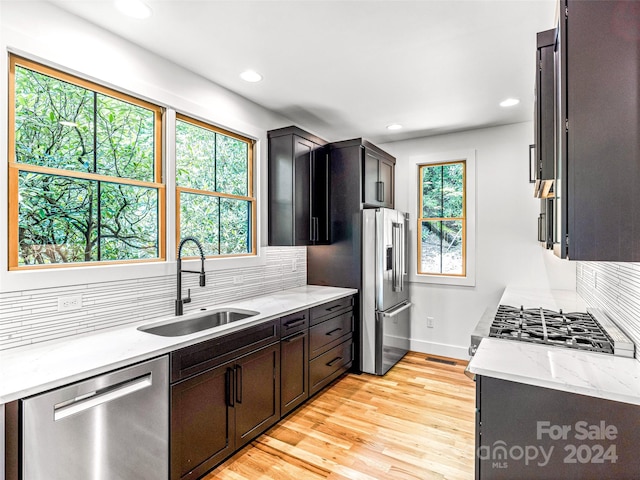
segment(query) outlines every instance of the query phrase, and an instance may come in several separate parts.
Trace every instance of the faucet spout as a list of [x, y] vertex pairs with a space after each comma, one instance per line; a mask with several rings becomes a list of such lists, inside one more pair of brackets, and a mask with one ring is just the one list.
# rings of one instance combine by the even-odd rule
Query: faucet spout
[[[198, 240], [190, 236], [182, 239], [179, 245], [177, 255], [177, 298], [175, 302], [175, 315], [178, 316], [183, 314], [183, 304], [191, 302], [190, 290], [188, 290], [187, 298], [182, 298], [182, 273], [192, 273], [199, 274], [199, 286], [203, 288], [206, 284], [206, 277], [204, 268], [205, 258], [202, 246]], [[181, 259], [182, 249], [184, 244], [189, 241], [195, 243], [199, 251], [201, 260], [201, 267], [200, 271], [187, 270], [183, 270], [181, 264]]]

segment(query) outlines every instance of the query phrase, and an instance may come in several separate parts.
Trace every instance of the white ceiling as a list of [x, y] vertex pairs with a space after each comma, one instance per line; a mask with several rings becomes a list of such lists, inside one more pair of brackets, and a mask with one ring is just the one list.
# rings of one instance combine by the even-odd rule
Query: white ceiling
[[[154, 12], [148, 20], [135, 20], [122, 16], [109, 0], [49, 0], [55, 4], [288, 118], [294, 123], [331, 141], [362, 136], [377, 143], [530, 120], [533, 116], [535, 33], [553, 27], [557, 0], [381, 0], [321, 1], [299, 0], [282, 1], [274, 0], [145, 0]], [[262, 82], [252, 84], [239, 80], [239, 72], [251, 67], [265, 76]], [[506, 109], [497, 105], [507, 97], [520, 98], [519, 106]], [[405, 125], [401, 131], [390, 132], [385, 127], [393, 122]]]

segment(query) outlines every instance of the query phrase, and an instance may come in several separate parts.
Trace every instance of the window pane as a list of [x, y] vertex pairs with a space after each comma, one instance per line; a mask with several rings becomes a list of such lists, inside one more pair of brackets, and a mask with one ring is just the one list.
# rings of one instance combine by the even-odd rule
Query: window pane
[[93, 261], [97, 260], [97, 252], [95, 248], [97, 229], [97, 183], [93, 182], [58, 176], [20, 172], [19, 177], [19, 252], [18, 265], [29, 265]]
[[433, 167], [422, 167], [422, 183], [423, 205], [422, 218], [438, 218], [443, 216], [442, 201], [442, 179], [443, 171], [442, 166], [435, 166]]
[[442, 274], [463, 274], [463, 239], [462, 241], [463, 228], [462, 221], [422, 221], [421, 237], [421, 273]]
[[101, 183], [99, 189], [101, 219], [100, 240], [100, 260], [117, 260], [155, 258], [159, 257], [158, 244], [158, 190], [135, 186], [106, 183]]
[[210, 191], [215, 191], [215, 179], [216, 132], [177, 120], [176, 125], [176, 182], [178, 186]]
[[96, 97], [97, 111], [96, 125], [97, 135], [97, 172], [104, 175], [128, 178], [145, 181], [154, 181], [154, 112], [130, 103], [97, 93]]
[[248, 196], [248, 143], [224, 135], [216, 134], [216, 162], [217, 184], [216, 191], [223, 193]]
[[443, 217], [448, 218], [458, 218], [463, 216], [463, 195], [464, 191], [463, 186], [463, 163], [447, 164], [442, 167], [442, 179]]
[[[202, 195], [180, 192], [180, 239], [190, 236], [195, 238], [202, 244], [205, 255], [219, 255], [219, 198], [207, 195]], [[182, 256], [199, 256], [197, 248], [191, 241], [184, 245], [182, 252]]]
[[85, 172], [93, 172], [94, 136], [94, 93], [85, 89], [24, 68], [16, 66], [15, 73], [15, 162]]
[[250, 208], [250, 202], [240, 200], [220, 198], [220, 254], [233, 254], [248, 253], [250, 250], [250, 233], [249, 229], [251, 213]]

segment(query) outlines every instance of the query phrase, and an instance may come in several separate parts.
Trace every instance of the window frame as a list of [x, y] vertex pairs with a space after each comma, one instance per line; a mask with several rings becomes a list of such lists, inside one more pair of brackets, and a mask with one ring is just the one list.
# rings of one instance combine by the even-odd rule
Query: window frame
[[[164, 111], [163, 107], [83, 78], [14, 54], [9, 53], [8, 114], [8, 196], [9, 200], [8, 219], [8, 271], [44, 270], [75, 267], [163, 262], [166, 258], [166, 186], [163, 180], [163, 123]], [[153, 182], [121, 177], [114, 177], [97, 173], [84, 172], [33, 165], [16, 162], [15, 128], [16, 114], [15, 103], [16, 99], [15, 84], [16, 65], [67, 83], [152, 111], [154, 115], [154, 151]], [[34, 265], [19, 265], [18, 227], [19, 223], [19, 172], [31, 172], [40, 174], [121, 185], [137, 186], [156, 190], [158, 196], [157, 217], [158, 257], [142, 259], [100, 260], [88, 262], [75, 262]]]
[[[418, 236], [420, 230], [411, 233], [410, 238], [411, 245], [410, 250], [411, 259], [409, 271], [409, 282], [418, 283], [474, 287], [476, 283], [476, 149], [464, 150], [411, 156], [410, 162], [412, 182], [410, 190], [409, 211], [413, 218], [420, 219], [422, 213], [420, 209], [422, 192], [421, 187], [420, 167], [426, 165], [433, 165], [465, 161], [465, 237], [465, 275], [419, 274], [418, 263], [420, 261]], [[419, 222], [412, 222], [412, 228], [417, 228]]]
[[[175, 241], [176, 249], [180, 242], [180, 196], [181, 192], [220, 198], [227, 198], [236, 200], [247, 201], [251, 205], [249, 218], [250, 240], [251, 246], [250, 251], [245, 253], [229, 254], [206, 255], [206, 259], [227, 259], [257, 256], [257, 200], [255, 194], [255, 180], [254, 176], [255, 168], [255, 140], [224, 129], [182, 113], [176, 112], [175, 117], [174, 130], [180, 121], [247, 143], [248, 164], [247, 169], [247, 196], [223, 193], [210, 190], [203, 190], [179, 186], [177, 176], [174, 172], [175, 186]], [[177, 151], [176, 132], [173, 133], [174, 143], [174, 168], [177, 168]]]
[[[449, 165], [462, 165], [462, 190], [463, 200], [461, 217], [418, 217], [416, 229], [417, 256], [416, 269], [418, 275], [425, 275], [451, 277], [465, 277], [467, 260], [466, 251], [467, 240], [466, 231], [466, 179], [466, 160], [456, 160], [438, 163], [427, 163], [418, 165], [418, 178], [419, 184], [418, 188], [419, 196], [418, 211], [421, 216], [424, 212], [423, 177], [422, 171], [426, 168], [430, 168], [443, 167]], [[460, 221], [462, 224], [462, 273], [450, 273], [422, 272], [422, 222], [436, 222], [438, 221], [442, 222], [449, 221]]]

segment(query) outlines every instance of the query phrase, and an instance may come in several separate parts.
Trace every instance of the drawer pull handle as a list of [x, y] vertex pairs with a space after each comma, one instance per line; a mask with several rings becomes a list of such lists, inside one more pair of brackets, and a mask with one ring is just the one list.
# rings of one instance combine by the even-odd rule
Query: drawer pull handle
[[292, 336], [285, 339], [283, 339], [283, 341], [288, 343], [293, 341], [297, 339], [306, 334], [306, 332], [302, 331], [297, 333], [292, 335]]
[[337, 328], [326, 333], [327, 336], [332, 336], [335, 332], [342, 331], [342, 328], [338, 327], [340, 328]]
[[341, 360], [342, 360], [343, 357], [340, 356], [335, 358], [326, 364], [326, 366], [332, 367], [334, 364]]
[[302, 319], [296, 320], [285, 324], [285, 328], [287, 329], [296, 327], [305, 323], [305, 318], [303, 317]]
[[326, 308], [327, 311], [331, 311], [335, 309], [344, 307], [344, 305], [343, 304], [339, 304], [331, 307]]
[[236, 377], [235, 380], [236, 395], [235, 400], [237, 404], [242, 404], [243, 383], [242, 376], [242, 368], [239, 364], [235, 368]]

